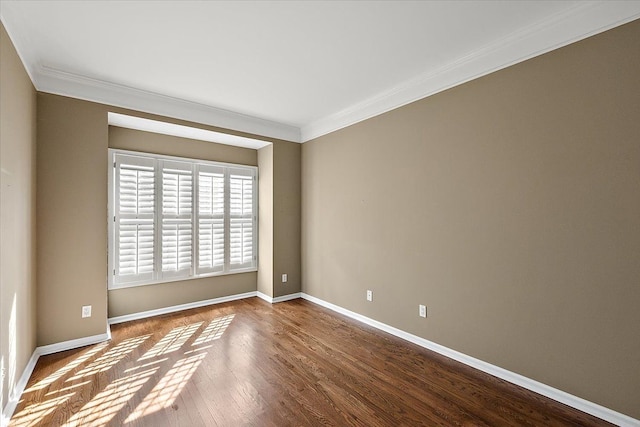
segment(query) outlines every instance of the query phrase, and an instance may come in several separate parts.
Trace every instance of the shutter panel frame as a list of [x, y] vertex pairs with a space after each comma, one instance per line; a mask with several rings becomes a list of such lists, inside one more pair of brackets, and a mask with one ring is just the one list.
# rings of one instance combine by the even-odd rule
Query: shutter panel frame
[[154, 183], [156, 173], [154, 161], [145, 157], [118, 154], [114, 155], [115, 182], [115, 192], [113, 197], [114, 217], [114, 233], [118, 236], [117, 243], [113, 245], [114, 254], [113, 259], [114, 276], [112, 281], [114, 285], [140, 283], [146, 282], [155, 279], [155, 240], [153, 236], [155, 224], [155, 217], [154, 212], [156, 201], [156, 193]]
[[257, 183], [255, 170], [250, 169], [229, 167], [228, 171], [229, 187], [228, 195], [230, 208], [228, 229], [229, 237], [229, 272], [251, 270], [257, 268]]
[[192, 274], [194, 256], [193, 249], [193, 212], [194, 200], [193, 163], [168, 160], [158, 160], [158, 181], [159, 193], [157, 209], [158, 219], [157, 241], [159, 245], [159, 279], [189, 278]]
[[[257, 271], [257, 191], [257, 167], [152, 154], [109, 148], [109, 160], [108, 224], [108, 289], [116, 289], [252, 271]], [[183, 180], [170, 175], [181, 167], [188, 172]], [[200, 178], [208, 178], [207, 188], [200, 189]], [[209, 204], [199, 200], [207, 198], [208, 191]]]
[[225, 242], [226, 238], [225, 222], [227, 216], [225, 208], [225, 168], [221, 166], [199, 164], [196, 173], [197, 178], [198, 216], [197, 231], [198, 235], [196, 271], [201, 274], [224, 273], [226, 268], [226, 255], [227, 251]]

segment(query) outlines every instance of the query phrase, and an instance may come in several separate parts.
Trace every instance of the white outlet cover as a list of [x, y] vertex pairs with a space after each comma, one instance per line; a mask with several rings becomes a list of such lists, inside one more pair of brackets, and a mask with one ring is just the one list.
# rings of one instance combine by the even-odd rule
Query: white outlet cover
[[282, 281], [283, 283], [287, 282], [288, 279], [288, 275], [286, 274], [282, 274]]
[[92, 306], [83, 306], [82, 309], [82, 318], [86, 318], [91, 317], [91, 312]]
[[422, 317], [426, 317], [427, 315], [427, 310], [425, 305], [419, 305], [419, 315]]
[[367, 299], [368, 301], [372, 301], [373, 292], [371, 290], [367, 290]]

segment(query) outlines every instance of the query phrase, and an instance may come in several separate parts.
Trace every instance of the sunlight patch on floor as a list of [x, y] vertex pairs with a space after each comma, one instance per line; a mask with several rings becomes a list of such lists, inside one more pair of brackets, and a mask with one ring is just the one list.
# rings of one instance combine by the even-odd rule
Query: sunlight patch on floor
[[234, 314], [213, 319], [210, 323], [202, 333], [195, 341], [192, 346], [199, 345], [213, 341], [219, 339], [223, 334], [233, 319], [235, 315]]
[[135, 366], [124, 370], [125, 373], [129, 373], [137, 370], [160, 364], [168, 360], [170, 358], [163, 358], [161, 359], [155, 360], [151, 362]]
[[105, 341], [92, 347], [83, 354], [70, 362], [66, 365], [37, 383], [24, 392], [30, 392], [42, 389], [46, 387], [62, 377], [104, 349], [110, 343]]
[[196, 355], [179, 360], [174, 365], [145, 397], [138, 407], [126, 418], [125, 423], [131, 422], [137, 419], [171, 406], [184, 388], [206, 355], [204, 352]]
[[83, 382], [71, 385], [70, 386], [59, 389], [46, 393], [45, 396], [49, 396], [74, 389], [91, 383], [91, 381], [85, 381]]
[[172, 330], [159, 341], [141, 357], [138, 361], [145, 360], [175, 351], [181, 348], [192, 335], [199, 329], [203, 322], [199, 322], [190, 325], [177, 327]]
[[202, 346], [198, 348], [190, 350], [184, 352], [184, 355], [186, 355], [204, 352], [208, 349], [213, 347], [213, 345], [208, 345], [206, 346]]
[[87, 376], [106, 371], [123, 359], [151, 336], [151, 334], [147, 335], [131, 338], [120, 343], [108, 351], [93, 362], [66, 381], [72, 381]]
[[[49, 422], [58, 423], [65, 419], [64, 414], [68, 410], [65, 426], [101, 426], [124, 422], [129, 423], [156, 412], [171, 407], [183, 391], [216, 340], [220, 339], [234, 318], [234, 314], [214, 318], [204, 328], [204, 321], [176, 327], [165, 335], [149, 334], [127, 339], [109, 348], [109, 341], [97, 344], [82, 352], [63, 366], [31, 386], [25, 393], [43, 390], [37, 397], [43, 401], [27, 406], [14, 416], [10, 423], [12, 427], [29, 427], [41, 426]], [[139, 359], [131, 358], [131, 353], [141, 354], [143, 346], [149, 348]], [[107, 372], [113, 368], [120, 374]], [[122, 378], [111, 379], [114, 375]], [[176, 354], [173, 358], [168, 353]]]
[[13, 417], [10, 424], [11, 427], [28, 427], [41, 425], [41, 421], [49, 414], [53, 412], [56, 408], [64, 403], [76, 393], [71, 393], [66, 395], [54, 398], [38, 403], [30, 405], [25, 408]]
[[104, 390], [99, 393], [78, 412], [74, 414], [65, 426], [100, 426], [108, 424], [117, 412], [119, 412], [122, 408], [159, 368], [155, 368], [125, 377], [111, 382]]

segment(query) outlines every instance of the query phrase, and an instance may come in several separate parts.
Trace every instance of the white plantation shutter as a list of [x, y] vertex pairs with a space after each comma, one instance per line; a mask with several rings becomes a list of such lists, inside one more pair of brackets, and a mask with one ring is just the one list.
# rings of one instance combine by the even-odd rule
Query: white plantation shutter
[[254, 200], [254, 175], [252, 170], [243, 169], [229, 168], [229, 262], [230, 270], [245, 269], [254, 266], [254, 253], [255, 223]]
[[257, 168], [248, 166], [234, 165], [110, 149], [114, 166], [110, 171], [109, 214], [112, 219], [109, 228], [109, 263], [110, 267], [109, 286], [114, 288], [178, 280], [185, 278], [245, 271], [254, 271], [257, 267]]
[[162, 251], [162, 263], [161, 270], [163, 278], [190, 276], [192, 264], [193, 204], [193, 165], [189, 163], [163, 160], [159, 162], [162, 175], [161, 245]]
[[198, 212], [199, 216], [198, 225], [198, 266], [197, 270], [199, 274], [211, 272], [220, 272], [224, 270], [225, 258], [225, 225], [224, 212], [225, 200], [224, 195], [225, 191], [225, 175], [223, 167], [204, 165], [198, 165]]
[[117, 242], [114, 246], [115, 254], [114, 283], [127, 283], [148, 281], [154, 278], [155, 247], [154, 242], [155, 179], [154, 163], [152, 159], [123, 155], [115, 155], [116, 189], [114, 204], [114, 213], [115, 233]]

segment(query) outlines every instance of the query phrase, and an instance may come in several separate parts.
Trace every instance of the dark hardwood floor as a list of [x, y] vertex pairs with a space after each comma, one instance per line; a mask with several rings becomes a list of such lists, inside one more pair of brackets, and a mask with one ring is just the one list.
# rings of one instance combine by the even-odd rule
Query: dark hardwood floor
[[271, 305], [256, 297], [112, 326], [112, 340], [106, 343], [41, 357], [11, 421], [10, 426], [199, 426], [457, 426], [602, 426], [608, 423], [327, 310], [302, 299]]

